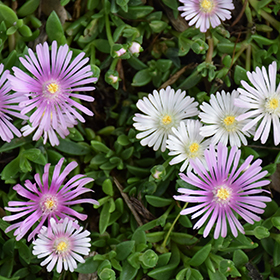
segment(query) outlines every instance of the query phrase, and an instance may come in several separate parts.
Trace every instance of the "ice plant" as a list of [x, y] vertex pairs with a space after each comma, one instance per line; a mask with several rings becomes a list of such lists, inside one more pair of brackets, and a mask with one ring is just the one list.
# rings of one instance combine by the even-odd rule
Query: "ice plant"
[[203, 102], [200, 108], [202, 112], [199, 115], [202, 122], [207, 125], [200, 128], [200, 132], [202, 136], [207, 137], [212, 136], [212, 142], [215, 146], [219, 141], [226, 145], [229, 143], [232, 146], [236, 146], [240, 148], [241, 144], [247, 145], [247, 140], [245, 136], [249, 137], [253, 132], [253, 129], [243, 132], [242, 130], [244, 126], [248, 123], [248, 120], [237, 121], [237, 117], [246, 112], [246, 109], [235, 106], [234, 103], [235, 99], [239, 97], [239, 93], [235, 90], [231, 93], [223, 91], [221, 93], [217, 92], [216, 95], [211, 94], [210, 100], [210, 104]]
[[187, 175], [180, 173], [181, 179], [198, 188], [197, 189], [179, 188], [177, 191], [184, 195], [174, 196], [174, 199], [190, 203], [197, 203], [199, 204], [180, 211], [182, 215], [193, 213], [192, 219], [202, 216], [194, 225], [194, 229], [201, 228], [206, 222], [206, 226], [203, 233], [204, 238], [208, 235], [215, 223], [214, 238], [217, 239], [220, 235], [224, 238], [227, 234], [227, 224], [229, 224], [232, 234], [236, 237], [239, 231], [244, 234], [244, 230], [242, 225], [235, 215], [236, 212], [239, 215], [247, 222], [252, 224], [256, 221], [260, 221], [260, 217], [255, 214], [263, 214], [266, 203], [272, 200], [268, 197], [260, 195], [263, 192], [269, 192], [260, 188], [269, 184], [269, 180], [262, 180], [268, 171], [261, 171], [261, 159], [252, 162], [253, 156], [251, 155], [239, 166], [241, 152], [236, 146], [231, 148], [229, 153], [228, 148], [219, 142], [216, 152], [212, 143], [209, 149], [204, 152], [207, 165], [209, 172], [198, 158], [191, 163], [196, 174], [187, 171]]
[[14, 138], [14, 134], [19, 137], [21, 136], [20, 131], [12, 124], [12, 118], [8, 115], [11, 115], [20, 118], [24, 118], [19, 112], [20, 110], [18, 106], [18, 103], [26, 99], [24, 96], [17, 93], [10, 94], [11, 86], [9, 80], [8, 81], [9, 71], [7, 70], [3, 71], [4, 69], [4, 65], [0, 63], [0, 136], [3, 141], [10, 142]]
[[195, 27], [200, 29], [201, 32], [206, 32], [210, 27], [214, 28], [221, 24], [221, 22], [231, 18], [231, 14], [230, 10], [234, 10], [234, 6], [231, 0], [178, 0], [185, 6], [178, 6], [178, 10], [184, 12], [180, 15], [190, 22], [188, 24], [191, 26], [195, 24]]
[[89, 239], [90, 232], [86, 230], [82, 231], [84, 227], [80, 227], [77, 223], [77, 221], [73, 221], [66, 218], [57, 222], [51, 217], [49, 225], [50, 228], [43, 226], [37, 238], [33, 243], [34, 247], [32, 253], [39, 258], [47, 258], [41, 262], [41, 266], [47, 265], [47, 270], [48, 272], [52, 271], [55, 266], [58, 273], [60, 273], [64, 267], [67, 272], [68, 268], [72, 273], [77, 267], [77, 261], [81, 263], [85, 262], [84, 258], [79, 255], [88, 255], [90, 251], [90, 237]]
[[210, 139], [204, 141], [204, 137], [199, 134], [200, 129], [203, 125], [197, 120], [187, 120], [186, 123], [181, 122], [179, 128], [172, 128], [173, 135], [169, 134], [167, 141], [167, 147], [170, 151], [168, 155], [172, 156], [176, 156], [168, 164], [173, 165], [184, 161], [180, 168], [180, 172], [183, 172], [187, 167], [189, 171], [193, 168], [189, 163], [189, 160], [192, 159], [198, 158], [205, 164], [204, 154], [204, 150], [208, 147], [210, 143]]
[[77, 124], [77, 120], [84, 122], [86, 121], [78, 110], [92, 117], [93, 113], [89, 109], [79, 103], [75, 99], [92, 102], [95, 98], [83, 94], [79, 94], [75, 92], [91, 91], [94, 90], [94, 86], [86, 86], [98, 80], [92, 76], [90, 65], [85, 66], [89, 59], [84, 57], [85, 53], [81, 53], [72, 60], [72, 53], [67, 45], [57, 47], [57, 42], [53, 41], [50, 54], [48, 45], [46, 42], [42, 45], [40, 44], [36, 46], [37, 57], [31, 49], [28, 49], [28, 55], [20, 59], [28, 74], [16, 67], [13, 67], [14, 75], [9, 78], [12, 84], [12, 88], [17, 94], [28, 96], [27, 101], [20, 102], [21, 111], [22, 115], [29, 114], [29, 121], [32, 129], [24, 129], [24, 137], [36, 129], [33, 140], [38, 140], [44, 133], [44, 144], [49, 136], [52, 145], [59, 143], [57, 136], [54, 132], [61, 131], [65, 131], [59, 135], [64, 138], [68, 133], [67, 128], [72, 127]]
[[276, 87], [276, 81], [277, 65], [275, 61], [268, 66], [268, 74], [264, 66], [261, 70], [258, 66], [255, 72], [247, 72], [247, 76], [252, 85], [250, 85], [245, 81], [241, 81], [241, 83], [244, 88], [237, 88], [240, 93], [239, 98], [235, 100], [235, 105], [239, 107], [244, 108], [249, 111], [241, 115], [237, 118], [239, 121], [246, 120], [249, 122], [243, 127], [242, 131], [247, 131], [256, 125], [256, 130], [254, 136], [255, 141], [260, 138], [262, 144], [266, 143], [267, 139], [268, 139], [271, 126], [273, 123], [273, 128], [274, 144], [277, 145], [280, 143], [280, 124], [279, 120], [280, 116], [280, 84]]
[[148, 97], [144, 97], [143, 100], [139, 100], [136, 105], [144, 114], [136, 113], [133, 119], [135, 123], [133, 124], [135, 128], [141, 132], [136, 135], [136, 139], [143, 139], [139, 142], [144, 146], [154, 147], [153, 148], [156, 152], [160, 147], [162, 152], [164, 152], [166, 148], [166, 141], [169, 134], [172, 134], [172, 127], [178, 128], [180, 121], [186, 122], [187, 118], [198, 115], [197, 102], [194, 102], [194, 99], [186, 95], [185, 91], [177, 90], [176, 92], [169, 86], [165, 89], [161, 89], [160, 91], [154, 90], [153, 94], [149, 94]]
[[5, 209], [8, 211], [17, 213], [9, 216], [2, 217], [4, 221], [12, 221], [17, 220], [27, 215], [26, 219], [9, 226], [6, 230], [6, 232], [16, 229], [14, 233], [16, 240], [20, 240], [31, 228], [38, 221], [39, 223], [33, 231], [28, 235], [28, 241], [38, 233], [47, 219], [50, 223], [50, 218], [52, 217], [56, 220], [67, 217], [69, 215], [82, 220], [86, 219], [87, 215], [79, 213], [69, 207], [73, 205], [81, 203], [86, 203], [99, 204], [94, 199], [84, 198], [77, 199], [78, 196], [91, 191], [90, 189], [83, 187], [88, 183], [93, 181], [93, 179], [80, 174], [73, 177], [63, 185], [63, 183], [69, 173], [79, 165], [75, 162], [69, 163], [61, 173], [61, 168], [65, 158], [62, 158], [54, 168], [52, 179], [49, 185], [49, 172], [50, 164], [46, 164], [44, 168], [44, 173], [41, 180], [40, 176], [38, 173], [34, 176], [36, 183], [32, 183], [30, 180], [26, 180], [24, 187], [19, 184], [15, 185], [13, 188], [19, 195], [28, 199], [28, 201], [10, 201]]

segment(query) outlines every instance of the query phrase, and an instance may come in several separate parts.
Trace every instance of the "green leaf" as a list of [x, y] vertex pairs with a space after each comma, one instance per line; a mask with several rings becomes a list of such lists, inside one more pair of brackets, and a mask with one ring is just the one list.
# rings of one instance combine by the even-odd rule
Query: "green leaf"
[[149, 14], [154, 10], [154, 8], [149, 6], [131, 6], [129, 7], [128, 8], [128, 12], [119, 11], [119, 15], [125, 18], [130, 19], [136, 19], [145, 17]]
[[178, 244], [183, 245], [190, 245], [195, 244], [198, 240], [197, 238], [191, 235], [186, 233], [176, 232], [172, 232], [170, 235], [171, 239]]
[[100, 280], [115, 280], [116, 278], [116, 276], [114, 270], [113, 270], [109, 268], [105, 268], [98, 274], [100, 278]]
[[101, 52], [106, 53], [110, 53], [111, 49], [110, 44], [109, 46], [108, 40], [102, 39], [97, 39], [92, 42], [92, 44]]
[[111, 179], [108, 178], [104, 180], [102, 184], [102, 188], [103, 192], [107, 195], [112, 196], [114, 195], [113, 187]]
[[168, 25], [166, 22], [158, 20], [154, 20], [150, 22], [149, 25], [153, 32], [155, 33], [159, 33], [163, 31]]
[[150, 69], [145, 69], [138, 71], [133, 78], [133, 81], [131, 85], [134, 86], [138, 87], [143, 86], [149, 83], [152, 79], [152, 74]]
[[14, 277], [10, 278], [12, 277], [7, 278], [3, 276], [0, 275], [0, 280], [17, 280], [21, 277]]
[[163, 3], [168, 7], [175, 11], [177, 11], [178, 7], [178, 2], [173, 0], [162, 0]]
[[167, 252], [169, 253], [165, 253], [158, 256], [158, 261], [156, 267], [161, 267], [167, 265], [167, 264], [169, 261], [171, 256], [171, 252]]
[[227, 276], [226, 278], [220, 271], [216, 271], [214, 274], [213, 272], [208, 270], [208, 274], [210, 278], [210, 280], [227, 280]]
[[138, 269], [133, 267], [133, 266], [130, 265], [128, 261], [124, 261], [123, 266], [123, 268], [121, 272], [119, 280], [134, 280], [137, 273]]
[[262, 226], [259, 226], [255, 227], [253, 232], [256, 237], [261, 240], [261, 239], [269, 237], [270, 233], [268, 229]]
[[125, 146], [131, 144], [127, 135], [121, 134], [123, 135], [121, 135], [117, 138], [117, 142], [122, 146]]
[[143, 268], [151, 268], [156, 266], [158, 260], [158, 256], [153, 250], [149, 249], [145, 251], [144, 254], [139, 257], [139, 259], [143, 264]]
[[134, 247], [135, 243], [134, 239], [129, 241], [125, 241], [121, 243], [116, 246], [116, 252], [117, 254], [116, 259], [120, 261], [125, 260], [132, 251]]
[[148, 276], [152, 278], [157, 280], [170, 279], [171, 276], [178, 267], [178, 266], [180, 262], [180, 253], [177, 246], [174, 244], [172, 244], [171, 253], [172, 253], [170, 261], [166, 266], [156, 268], [148, 272]]
[[276, 268], [280, 263], [280, 244], [277, 242], [275, 242], [275, 246], [273, 254], [273, 263]]
[[9, 27], [13, 25], [18, 21], [18, 17], [17, 16], [13, 10], [7, 6], [3, 4], [0, 4], [0, 22], [3, 21], [5, 21], [6, 24], [8, 28]]
[[23, 17], [24, 17], [33, 13], [38, 7], [40, 3], [40, 0], [28, 0], [30, 1], [26, 1], [17, 11], [18, 16]]
[[67, 154], [74, 155], [86, 155], [91, 153], [91, 149], [90, 146], [86, 145], [84, 145], [81, 143], [76, 143], [68, 139], [60, 139], [60, 143], [57, 147], [56, 145], [56, 149]]
[[202, 280], [204, 279], [200, 272], [197, 270], [192, 268], [188, 268], [186, 275], [186, 280]]
[[100, 261], [95, 261], [94, 262], [93, 257], [88, 257], [87, 259], [86, 257], [85, 263], [78, 263], [78, 265], [76, 269], [75, 270], [76, 272], [86, 274], [90, 274], [96, 272], [100, 263]]
[[91, 143], [91, 145], [95, 151], [106, 153], [108, 153], [110, 150], [106, 145], [101, 142], [94, 140], [92, 140]]
[[47, 160], [46, 159], [43, 155], [40, 149], [34, 148], [26, 150], [20, 154], [24, 156], [27, 158], [27, 159], [33, 162], [41, 165], [45, 165], [47, 164]]
[[148, 203], [153, 206], [156, 207], [164, 207], [171, 204], [173, 201], [173, 199], [169, 198], [171, 199], [163, 198], [159, 197], [150, 195], [146, 195], [145, 197]]
[[31, 252], [29, 248], [25, 243], [23, 240], [20, 240], [16, 245], [17, 249], [18, 247], [19, 254], [25, 261], [28, 264], [30, 264], [31, 258], [32, 257]]
[[193, 266], [199, 266], [205, 261], [208, 256], [210, 252], [212, 247], [211, 244], [208, 244], [203, 247], [197, 252], [195, 254], [189, 262], [190, 265]]
[[233, 253], [233, 261], [236, 267], [241, 267], [245, 265], [249, 260], [248, 256], [241, 250], [235, 250]]
[[27, 267], [23, 267], [25, 268], [22, 268], [16, 271], [13, 275], [13, 277], [22, 278], [27, 277], [30, 273], [29, 269]]
[[166, 232], [160, 231], [156, 231], [158, 232], [154, 232], [148, 233], [146, 235], [147, 241], [151, 243], [156, 243], [164, 239], [165, 233]]
[[103, 234], [106, 230], [108, 226], [110, 218], [110, 209], [111, 205], [110, 201], [107, 201], [103, 206], [101, 210], [99, 224], [99, 230], [100, 234]]
[[246, 72], [247, 73], [246, 69], [245, 69], [242, 67], [238, 65], [236, 65], [234, 71], [234, 82], [238, 85], [240, 85], [242, 80], [247, 80], [247, 76]]
[[129, 172], [136, 176], [140, 177], [144, 177], [149, 175], [150, 174], [150, 170], [149, 170], [145, 168], [135, 167], [137, 166], [126, 165], [127, 168]]
[[19, 167], [20, 161], [20, 157], [17, 157], [8, 163], [4, 168], [1, 173], [1, 179], [3, 180], [7, 180], [11, 179], [16, 178], [17, 173], [20, 171], [20, 165]]
[[58, 45], [62, 45], [66, 44], [66, 39], [64, 35], [64, 31], [62, 26], [60, 20], [55, 11], [52, 11], [52, 12], [48, 18], [46, 24], [46, 31], [50, 41], [57, 41]]

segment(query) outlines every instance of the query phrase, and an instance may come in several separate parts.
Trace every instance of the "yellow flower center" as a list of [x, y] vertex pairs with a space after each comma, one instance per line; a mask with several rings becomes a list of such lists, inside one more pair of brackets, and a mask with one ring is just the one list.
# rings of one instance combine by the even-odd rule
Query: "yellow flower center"
[[231, 131], [235, 129], [236, 127], [236, 121], [234, 116], [228, 116], [223, 119], [224, 126], [225, 124], [225, 128], [227, 131]]
[[199, 144], [195, 142], [196, 143], [191, 144], [189, 148], [189, 150], [192, 154], [193, 153], [197, 152], [200, 146]]
[[279, 100], [275, 98], [272, 98], [269, 102], [268, 107], [269, 105], [269, 108], [274, 110], [278, 108], [279, 104]]
[[228, 126], [229, 125], [230, 125], [234, 124], [235, 120], [235, 117], [233, 116], [226, 116], [228, 117], [224, 118], [223, 123], [224, 121], [224, 124]]
[[50, 83], [47, 87], [47, 89], [49, 92], [53, 94], [57, 92], [58, 90], [58, 85], [55, 83]]
[[52, 212], [56, 211], [58, 204], [57, 198], [53, 196], [51, 196], [47, 195], [49, 196], [43, 198], [43, 201], [42, 199], [40, 206], [41, 204], [41, 207], [43, 214], [48, 214]]
[[59, 242], [60, 243], [56, 246], [56, 250], [58, 253], [65, 252], [63, 251], [67, 250], [68, 246], [66, 242], [63, 241]]
[[229, 195], [230, 197], [230, 192], [228, 191], [229, 190], [223, 187], [219, 188], [221, 189], [218, 189], [216, 196], [221, 200], [225, 200], [228, 199]]
[[49, 210], [53, 209], [53, 208], [55, 205], [55, 203], [53, 199], [47, 199], [49, 200], [45, 201], [44, 206], [45, 204], [45, 207]]
[[165, 115], [162, 119], [162, 123], [165, 125], [167, 125], [171, 123], [172, 122], [172, 118], [168, 115]]
[[210, 13], [212, 11], [213, 7], [213, 1], [211, 0], [201, 0], [200, 3], [200, 7], [202, 11], [206, 13]]

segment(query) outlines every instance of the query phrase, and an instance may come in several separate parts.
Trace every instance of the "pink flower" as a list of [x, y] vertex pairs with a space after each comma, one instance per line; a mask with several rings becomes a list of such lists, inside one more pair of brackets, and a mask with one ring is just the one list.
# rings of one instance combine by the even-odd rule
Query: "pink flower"
[[126, 50], [123, 48], [122, 48], [117, 51], [116, 52], [117, 56], [119, 57], [126, 53]]
[[24, 187], [19, 184], [15, 185], [13, 188], [19, 195], [28, 199], [28, 201], [10, 201], [5, 209], [8, 211], [17, 213], [12, 215], [3, 217], [3, 220], [8, 221], [13, 221], [25, 216], [28, 215], [24, 220], [10, 226], [6, 230], [6, 232], [16, 229], [14, 233], [16, 240], [20, 240], [38, 220], [40, 222], [28, 237], [29, 242], [40, 230], [47, 219], [49, 223], [52, 216], [55, 220], [66, 218], [69, 215], [77, 218], [83, 220], [87, 219], [87, 215], [79, 213], [69, 207], [69, 206], [82, 203], [86, 203], [99, 204], [96, 200], [88, 198], [75, 199], [80, 195], [93, 190], [83, 187], [86, 184], [93, 181], [93, 179], [80, 174], [71, 178], [67, 183], [63, 184], [66, 177], [72, 170], [76, 168], [78, 164], [76, 162], [72, 162], [67, 165], [61, 174], [60, 173], [64, 158], [62, 158], [55, 167], [50, 185], [49, 184], [49, 172], [50, 164], [45, 164], [44, 173], [41, 180], [40, 176], [38, 173], [34, 176], [36, 183], [26, 180]]
[[25, 136], [37, 129], [32, 140], [38, 140], [44, 133], [44, 144], [49, 136], [52, 145], [59, 143], [56, 133], [57, 131], [63, 139], [68, 133], [67, 127], [72, 127], [77, 124], [77, 120], [84, 122], [86, 121], [76, 109], [90, 116], [94, 115], [90, 110], [73, 99], [76, 98], [85, 101], [92, 102], [94, 98], [86, 95], [74, 93], [84, 91], [93, 91], [94, 87], [84, 85], [95, 82], [97, 79], [92, 77], [90, 65], [83, 67], [90, 60], [87, 58], [82, 59], [85, 53], [80, 53], [71, 63], [72, 53], [67, 45], [57, 47], [57, 42], [53, 40], [51, 54], [47, 43], [36, 45], [37, 58], [31, 49], [28, 49], [28, 55], [24, 58], [20, 58], [21, 64], [30, 72], [30, 76], [17, 67], [13, 67], [14, 75], [10, 77], [12, 88], [18, 94], [25, 95], [28, 97], [27, 101], [20, 102], [21, 112], [23, 115], [28, 114], [32, 129], [23, 129]]
[[11, 85], [8, 79], [9, 71], [7, 70], [3, 72], [4, 68], [4, 64], [0, 64], [0, 136], [3, 141], [10, 142], [14, 138], [14, 134], [19, 137], [21, 136], [20, 131], [14, 126], [12, 122], [12, 118], [7, 115], [11, 115], [21, 119], [25, 117], [18, 112], [20, 109], [18, 103], [26, 99], [24, 95], [16, 93], [8, 94], [11, 90]]
[[79, 255], [88, 255], [90, 251], [90, 237], [89, 239], [90, 232], [86, 230], [82, 232], [83, 228], [78, 225], [76, 220], [74, 221], [70, 220], [66, 218], [57, 222], [52, 218], [50, 220], [49, 228], [43, 226], [39, 234], [37, 239], [33, 243], [34, 245], [32, 253], [39, 258], [48, 257], [40, 264], [43, 266], [47, 264], [47, 270], [48, 272], [52, 271], [55, 265], [57, 264], [56, 269], [59, 274], [64, 266], [64, 271], [69, 269], [72, 273], [77, 267], [77, 261], [84, 264], [85, 260]]
[[184, 195], [173, 197], [177, 200], [192, 203], [199, 203], [197, 205], [187, 208], [181, 211], [181, 215], [193, 213], [192, 219], [202, 216], [194, 226], [194, 229], [200, 228], [207, 220], [207, 224], [203, 233], [204, 238], [208, 235], [215, 222], [216, 224], [214, 234], [216, 240], [220, 235], [224, 238], [227, 234], [227, 222], [229, 225], [232, 233], [235, 237], [239, 234], [237, 230], [244, 234], [244, 228], [236, 217], [234, 213], [238, 214], [247, 222], [252, 224], [256, 221], [260, 221], [260, 218], [254, 213], [262, 214], [266, 205], [264, 202], [271, 202], [270, 198], [265, 196], [259, 195], [263, 192], [269, 192], [260, 188], [269, 184], [270, 180], [261, 180], [267, 173], [267, 171], [261, 171], [261, 160], [259, 159], [251, 163], [254, 157], [251, 155], [239, 166], [241, 152], [235, 145], [228, 153], [228, 148], [220, 142], [216, 152], [213, 145], [210, 145], [210, 149], [204, 152], [208, 172], [200, 160], [191, 161], [195, 173], [187, 172], [187, 175], [180, 173], [181, 179], [198, 188], [197, 189], [179, 188], [178, 191]]
[[232, 4], [232, 0], [178, 0], [185, 5], [181, 6], [177, 9], [184, 12], [180, 15], [188, 21], [190, 20], [189, 25], [191, 26], [195, 24], [195, 27], [200, 29], [201, 32], [206, 32], [210, 28], [210, 24], [214, 28], [221, 24], [221, 21], [231, 18], [231, 13], [229, 10], [234, 10], [234, 5]]

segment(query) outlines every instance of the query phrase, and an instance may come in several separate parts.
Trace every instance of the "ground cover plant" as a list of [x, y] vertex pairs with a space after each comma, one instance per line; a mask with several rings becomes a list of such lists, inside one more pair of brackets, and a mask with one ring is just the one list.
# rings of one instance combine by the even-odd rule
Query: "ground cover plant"
[[280, 4], [278, 0], [52, 0], [0, 1], [0, 164], [1, 176], [0, 199], [0, 280], [13, 279], [99, 279], [103, 280], [162, 279], [167, 280], [280, 279], [280, 212], [279, 207], [280, 119]]

